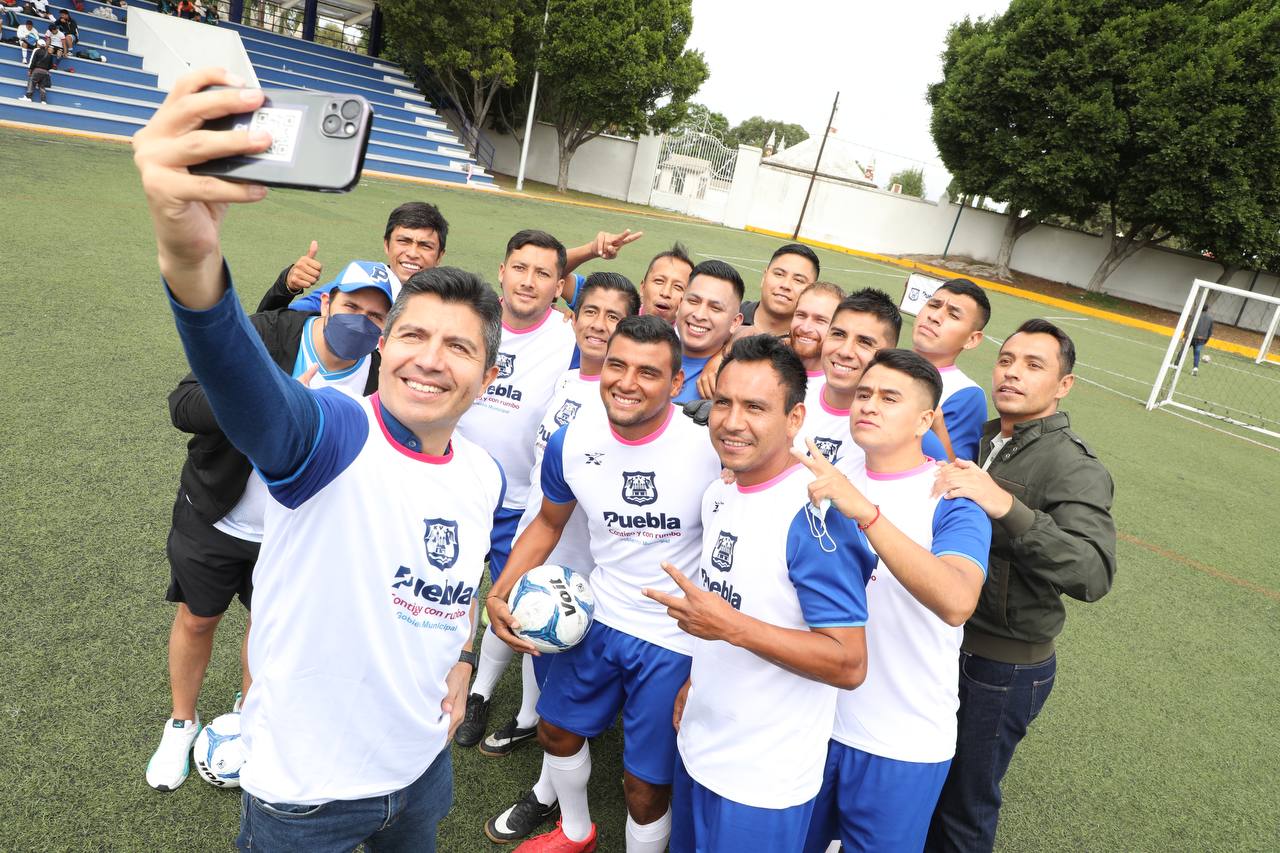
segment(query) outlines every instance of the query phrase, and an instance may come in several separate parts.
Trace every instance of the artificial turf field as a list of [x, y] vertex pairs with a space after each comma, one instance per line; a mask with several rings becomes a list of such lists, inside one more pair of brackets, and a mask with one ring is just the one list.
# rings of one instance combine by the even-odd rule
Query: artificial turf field
[[[239, 797], [192, 778], [172, 795], [151, 791], [142, 775], [168, 712], [166, 642], [173, 609], [162, 600], [169, 575], [163, 547], [186, 442], [169, 424], [165, 397], [186, 369], [159, 282], [142, 196], [127, 146], [0, 130], [0, 170], [9, 177], [0, 240], [0, 356], [0, 485], [6, 525], [0, 552], [0, 850], [229, 850], [238, 823]], [[1001, 339], [1028, 316], [1055, 316], [1077, 340], [1080, 378], [1064, 408], [1115, 478], [1120, 565], [1112, 593], [1093, 606], [1070, 603], [1053, 696], [1020, 748], [1007, 778], [998, 847], [1002, 851], [1280, 850], [1280, 685], [1274, 668], [1280, 649], [1280, 579], [1275, 501], [1280, 458], [1274, 451], [1170, 415], [1142, 410], [1164, 343], [1160, 336], [995, 293], [990, 335]], [[223, 242], [243, 301], [252, 306], [277, 273], [317, 239], [329, 275], [353, 258], [379, 259], [385, 214], [403, 200], [437, 202], [451, 223], [446, 262], [495, 277], [503, 244], [520, 227], [543, 227], [575, 245], [601, 229], [642, 228], [647, 234], [613, 265], [638, 282], [649, 256], [678, 238], [698, 254], [735, 262], [753, 292], [776, 239], [707, 225], [464, 191], [369, 180], [347, 197], [275, 191], [264, 203], [230, 211]], [[455, 807], [441, 829], [441, 851], [487, 851], [482, 823], [533, 783], [540, 758], [531, 746], [502, 761], [455, 749]], [[603, 852], [623, 850], [620, 737], [615, 731], [594, 744], [592, 802]], [[244, 616], [234, 607], [223, 626], [200, 704], [205, 722], [226, 711], [238, 684], [238, 642]], [[848, 287], [878, 286], [898, 295], [905, 271], [821, 250], [824, 277]], [[518, 667], [511, 667], [496, 696], [492, 722], [501, 725], [519, 704]], [[996, 346], [986, 342], [960, 361], [969, 374], [987, 386]], [[1217, 354], [1198, 379], [1213, 378]]]

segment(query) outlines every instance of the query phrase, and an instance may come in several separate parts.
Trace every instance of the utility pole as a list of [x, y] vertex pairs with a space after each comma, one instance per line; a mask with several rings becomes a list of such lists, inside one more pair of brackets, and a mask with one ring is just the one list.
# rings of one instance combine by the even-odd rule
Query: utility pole
[[839, 97], [839, 92], [837, 91], [832, 107], [830, 117], [824, 130], [824, 134], [812, 172], [803, 205], [792, 236], [793, 240], [798, 239], [803, 220], [816, 178], [825, 146], [837, 109]]
[[[533, 80], [529, 105], [517, 176], [516, 188], [518, 192], [523, 190], [524, 179], [531, 136], [533, 127], [536, 105], [539, 83], [539, 72], [535, 64], [535, 74]], [[542, 37], [539, 44], [538, 55], [539, 59], [549, 17], [549, 0], [544, 9], [544, 20]]]

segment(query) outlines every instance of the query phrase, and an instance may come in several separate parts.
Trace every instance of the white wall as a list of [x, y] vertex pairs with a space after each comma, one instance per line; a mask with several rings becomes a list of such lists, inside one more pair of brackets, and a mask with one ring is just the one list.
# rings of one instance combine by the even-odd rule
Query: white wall
[[[615, 199], [648, 204], [648, 189], [652, 183], [660, 141], [659, 137], [646, 137], [638, 141], [616, 136], [602, 135], [583, 144], [571, 159], [568, 188]], [[537, 121], [533, 128], [525, 174], [526, 179], [554, 185], [558, 179], [558, 143], [554, 126]], [[520, 147], [513, 136], [490, 133], [489, 137], [495, 148], [494, 171], [510, 175], [518, 174]]]
[[256, 75], [238, 34], [233, 30], [152, 12], [131, 5], [127, 20], [127, 34], [130, 52], [143, 56], [143, 69], [158, 76], [158, 88], [167, 91], [171, 89], [176, 79], [194, 68], [220, 66], [246, 80], [250, 86], [258, 86]]

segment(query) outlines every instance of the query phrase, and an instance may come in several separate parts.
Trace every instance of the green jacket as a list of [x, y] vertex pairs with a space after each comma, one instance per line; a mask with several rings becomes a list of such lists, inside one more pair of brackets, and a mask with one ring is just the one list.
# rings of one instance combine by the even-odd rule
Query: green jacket
[[[1099, 599], [1110, 589], [1116, 568], [1116, 530], [1110, 513], [1115, 489], [1109, 472], [1070, 427], [1067, 413], [1061, 411], [1042, 419], [1018, 425], [988, 470], [998, 484], [1015, 498], [1007, 515], [993, 521], [988, 577], [976, 609], [966, 624], [962, 649], [997, 661], [1026, 664], [1042, 662], [1054, 653], [1054, 639], [1061, 631], [1066, 617], [1061, 595], [1089, 602]], [[998, 418], [984, 425], [979, 462], [985, 462], [1000, 427]]]

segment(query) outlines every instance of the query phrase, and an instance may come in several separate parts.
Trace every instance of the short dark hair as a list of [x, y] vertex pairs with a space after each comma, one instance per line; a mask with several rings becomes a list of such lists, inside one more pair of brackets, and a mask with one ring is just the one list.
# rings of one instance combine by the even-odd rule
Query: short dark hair
[[557, 276], [563, 278], [567, 264], [567, 251], [564, 245], [556, 238], [547, 232], [534, 229], [526, 229], [518, 232], [510, 238], [505, 249], [504, 259], [509, 257], [513, 252], [530, 245], [555, 252], [557, 261]]
[[990, 302], [984, 290], [972, 281], [965, 278], [954, 278], [945, 282], [937, 288], [937, 291], [944, 290], [971, 298], [979, 306], [981, 322], [976, 326], [979, 330], [985, 328], [991, 316], [991, 307]]
[[654, 264], [661, 259], [668, 258], [685, 263], [691, 270], [695, 266], [694, 262], [690, 257], [685, 247], [680, 243], [676, 241], [670, 249], [660, 252], [651, 259], [645, 273], [645, 279], [649, 275]]
[[936, 409], [940, 403], [943, 390], [943, 381], [937, 368], [922, 356], [911, 350], [892, 348], [886, 348], [878, 351], [868, 364], [866, 370], [879, 365], [883, 365], [893, 370], [906, 374], [925, 388], [929, 393], [931, 401], [931, 408]]
[[632, 315], [621, 320], [610, 338], [610, 346], [617, 337], [622, 337], [637, 343], [666, 343], [671, 354], [672, 376], [682, 368], [682, 346], [674, 327], [655, 315]]
[[439, 239], [439, 253], [445, 252], [449, 226], [439, 209], [430, 203], [422, 202], [407, 202], [395, 208], [389, 216], [384, 233], [384, 242], [389, 240], [395, 227], [401, 227], [412, 230], [421, 229], [429, 229], [435, 231]]
[[1073, 372], [1076, 356], [1075, 346], [1069, 335], [1058, 326], [1047, 320], [1040, 318], [1033, 318], [1023, 322], [1009, 337], [1022, 333], [1035, 334], [1045, 334], [1054, 337], [1059, 345], [1060, 371], [1060, 378]]
[[446, 303], [467, 304], [481, 319], [485, 351], [484, 369], [487, 370], [495, 364], [501, 339], [502, 308], [494, 290], [477, 275], [454, 267], [436, 267], [418, 272], [402, 285], [400, 291], [385, 320], [383, 335], [389, 337], [394, 325], [403, 312], [409, 298], [419, 294], [433, 294]]
[[778, 248], [773, 254], [770, 259], [770, 264], [780, 256], [790, 254], [797, 255], [806, 259], [814, 266], [815, 274], [815, 280], [820, 274], [821, 269], [819, 259], [815, 252], [809, 247], [799, 243], [788, 243]]
[[901, 312], [890, 296], [883, 291], [873, 288], [865, 288], [852, 294], [843, 300], [837, 308], [833, 318], [843, 312], [848, 311], [873, 315], [892, 333], [889, 337], [891, 346], [896, 346], [899, 340], [903, 322]]
[[776, 374], [785, 392], [785, 412], [789, 413], [799, 404], [805, 401], [807, 384], [807, 373], [803, 363], [793, 350], [777, 337], [767, 334], [759, 334], [740, 338], [733, 343], [729, 353], [725, 356], [717, 373], [717, 379], [726, 367], [735, 361], [746, 362], [768, 362]]
[[592, 273], [587, 277], [576, 298], [575, 311], [580, 307], [591, 292], [598, 290], [605, 290], [620, 293], [626, 296], [626, 316], [631, 316], [639, 313], [641, 302], [639, 292], [629, 279], [617, 272], [599, 271]]
[[707, 259], [694, 266], [690, 274], [689, 281], [691, 282], [700, 275], [705, 275], [721, 279], [731, 283], [739, 302], [745, 297], [745, 286], [742, 278], [735, 268], [723, 261], [715, 259]]

